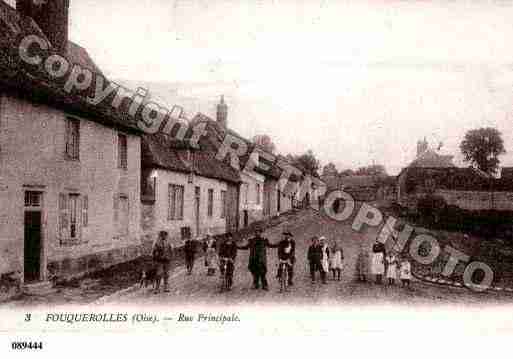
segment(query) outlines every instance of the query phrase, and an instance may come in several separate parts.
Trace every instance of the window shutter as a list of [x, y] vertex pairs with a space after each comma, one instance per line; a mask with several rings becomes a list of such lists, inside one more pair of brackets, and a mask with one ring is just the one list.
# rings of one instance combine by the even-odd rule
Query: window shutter
[[68, 239], [69, 224], [68, 209], [68, 196], [62, 192], [59, 196], [59, 236], [61, 243]]
[[77, 159], [77, 161], [80, 157], [80, 122], [77, 121], [75, 124], [76, 133], [75, 142], [76, 140], [75, 147], [75, 159]]
[[168, 203], [167, 210], [167, 219], [170, 220], [174, 219], [175, 213], [175, 187], [171, 183], [168, 187], [168, 195], [167, 199]]
[[183, 219], [184, 203], [184, 186], [180, 186], [178, 187], [179, 193], [178, 201], [179, 211], [179, 217], [177, 217], [181, 220]]
[[115, 223], [119, 222], [118, 221], [119, 213], [119, 197], [116, 193], [113, 198], [113, 212], [114, 218], [113, 218]]
[[71, 149], [71, 124], [69, 120], [66, 121], [65, 138], [65, 152], [70, 158], [72, 154]]
[[82, 223], [84, 227], [87, 227], [88, 225], [88, 196], [86, 195], [84, 195], [82, 199]]

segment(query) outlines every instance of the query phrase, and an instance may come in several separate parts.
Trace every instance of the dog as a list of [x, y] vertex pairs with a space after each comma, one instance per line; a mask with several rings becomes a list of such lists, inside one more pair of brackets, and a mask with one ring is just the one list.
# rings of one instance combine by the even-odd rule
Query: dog
[[142, 271], [140, 283], [140, 287], [142, 288], [146, 288], [150, 285], [154, 291], [157, 287], [157, 281], [161, 280], [160, 279], [157, 272], [157, 268], [155, 267], [151, 267]]

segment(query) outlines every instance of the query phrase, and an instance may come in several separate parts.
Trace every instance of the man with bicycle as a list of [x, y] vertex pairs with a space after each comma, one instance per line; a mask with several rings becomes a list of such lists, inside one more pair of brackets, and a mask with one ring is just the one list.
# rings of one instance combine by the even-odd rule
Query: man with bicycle
[[231, 233], [227, 233], [225, 241], [221, 245], [219, 250], [220, 264], [220, 269], [222, 278], [226, 278], [225, 288], [222, 289], [230, 290], [233, 283], [234, 264], [237, 254], [237, 246], [235, 242]]
[[282, 272], [282, 263], [285, 263], [288, 273], [288, 286], [293, 286], [293, 268], [295, 261], [295, 241], [291, 232], [289, 231], [283, 231], [283, 238], [278, 244], [278, 256], [279, 262], [277, 278], [281, 278]]

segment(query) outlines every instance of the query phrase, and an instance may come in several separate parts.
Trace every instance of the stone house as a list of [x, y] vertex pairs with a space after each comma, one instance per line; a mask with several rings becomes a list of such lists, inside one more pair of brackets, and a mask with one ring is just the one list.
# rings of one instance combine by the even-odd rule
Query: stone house
[[94, 107], [81, 98], [60, 90], [59, 84], [29, 74], [17, 65], [14, 57], [11, 28], [51, 40], [55, 49], [71, 62], [94, 71], [99, 71], [85, 50], [67, 39], [67, 0], [42, 3], [37, 12], [31, 11], [27, 1], [18, 1], [17, 11], [0, 0], [0, 45], [3, 49], [0, 58], [0, 272], [5, 277], [18, 272], [24, 284], [43, 282], [54, 276], [63, 277], [76, 276], [137, 257], [141, 251], [140, 230], [140, 151], [141, 131], [132, 123], [106, 108]]
[[215, 159], [215, 154], [202, 149], [194, 149], [185, 141], [172, 140], [162, 133], [157, 135], [144, 135], [142, 143], [142, 228], [145, 238], [153, 241], [157, 232], [163, 230], [168, 232], [175, 245], [179, 246], [183, 237], [189, 235], [196, 238], [202, 238], [206, 233], [217, 234], [222, 234], [236, 229], [237, 207], [238, 202], [236, 197], [241, 180], [238, 172], [226, 164]]

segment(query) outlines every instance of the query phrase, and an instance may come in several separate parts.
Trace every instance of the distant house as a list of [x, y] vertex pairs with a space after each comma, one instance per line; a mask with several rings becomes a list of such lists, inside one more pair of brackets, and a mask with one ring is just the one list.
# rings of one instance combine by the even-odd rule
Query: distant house
[[422, 140], [417, 142], [417, 152], [416, 157], [407, 167], [411, 167], [442, 168], [455, 167], [453, 163], [453, 156], [446, 154], [442, 154], [429, 147], [429, 145], [425, 138]]
[[403, 169], [397, 178], [397, 203], [413, 212], [417, 212], [419, 201], [429, 196], [434, 196], [444, 201], [445, 205], [457, 207], [461, 209], [473, 211], [484, 211], [488, 210], [507, 211], [513, 210], [513, 181], [511, 181], [513, 171], [509, 168], [503, 168], [501, 178], [497, 179], [473, 167], [459, 168], [452, 163], [452, 156], [439, 154], [435, 151], [428, 148], [426, 140], [417, 142], [417, 158], [408, 166]]
[[163, 230], [167, 231], [173, 239], [180, 243], [179, 239], [190, 234], [192, 237], [201, 238], [208, 233], [215, 235], [234, 230], [237, 211], [237, 202], [236, 197], [230, 198], [237, 190], [241, 182], [238, 172], [226, 164], [215, 159], [215, 154], [201, 149], [194, 149], [185, 141], [179, 141], [173, 140], [162, 134], [156, 135], [144, 135], [142, 145], [142, 205], [143, 209], [142, 226], [145, 235], [153, 240], [157, 232]]
[[24, 284], [45, 281], [54, 275], [64, 277], [79, 275], [137, 257], [141, 251], [140, 232], [140, 149], [141, 131], [134, 125], [107, 109], [91, 106], [85, 101], [61, 91], [58, 84], [29, 74], [20, 67], [14, 67], [8, 56], [17, 50], [9, 37], [11, 28], [50, 39], [53, 46], [69, 60], [95, 71], [100, 71], [85, 50], [67, 39], [68, 1], [43, 2], [35, 12], [31, 1], [18, 1], [18, 12], [0, 0], [0, 120], [0, 253], [0, 275], [20, 271]]
[[465, 168], [449, 167], [444, 168], [408, 167], [403, 170], [398, 177], [398, 203], [402, 206], [416, 212], [419, 200], [428, 196], [436, 196], [443, 199], [446, 205], [455, 206], [461, 209], [473, 211], [491, 210], [504, 211], [513, 211], [513, 184], [510, 180], [494, 178], [472, 167]]
[[390, 183], [393, 183], [393, 179], [391, 179], [387, 176], [355, 175], [351, 175], [347, 176], [323, 176], [322, 180], [326, 183], [328, 190], [342, 190], [350, 194], [356, 201], [372, 201], [383, 198], [387, 194], [390, 192]]

